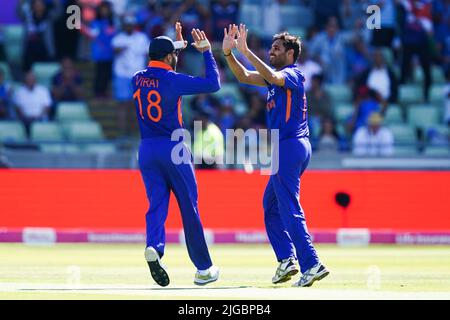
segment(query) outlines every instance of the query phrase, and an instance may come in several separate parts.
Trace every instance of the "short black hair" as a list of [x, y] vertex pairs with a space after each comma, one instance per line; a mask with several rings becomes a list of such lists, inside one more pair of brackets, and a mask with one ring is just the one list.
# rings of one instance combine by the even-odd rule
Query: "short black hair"
[[282, 40], [286, 51], [293, 49], [294, 51], [294, 63], [296, 62], [298, 58], [301, 51], [301, 41], [300, 37], [297, 37], [288, 33], [289, 32], [280, 32], [282, 33], [275, 34], [273, 37], [272, 42], [274, 42], [278, 40]]

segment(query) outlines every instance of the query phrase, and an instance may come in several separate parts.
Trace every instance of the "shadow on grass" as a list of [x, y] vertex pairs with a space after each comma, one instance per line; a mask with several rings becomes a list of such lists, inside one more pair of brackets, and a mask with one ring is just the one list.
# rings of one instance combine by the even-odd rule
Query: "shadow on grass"
[[96, 287], [88, 288], [62, 288], [64, 287], [58, 288], [23, 288], [17, 290], [19, 291], [29, 292], [38, 291], [50, 291], [48, 292], [55, 291], [158, 291], [162, 290], [166, 291], [193, 290], [200, 290], [204, 289], [211, 290], [229, 290], [251, 288], [255, 288], [251, 286], [236, 286], [218, 287], [214, 287], [200, 286], [198, 287], [163, 287], [165, 288], [160, 287], [138, 288], [129, 288], [123, 287], [117, 288], [111, 287], [105, 288], [107, 287], [94, 288]]

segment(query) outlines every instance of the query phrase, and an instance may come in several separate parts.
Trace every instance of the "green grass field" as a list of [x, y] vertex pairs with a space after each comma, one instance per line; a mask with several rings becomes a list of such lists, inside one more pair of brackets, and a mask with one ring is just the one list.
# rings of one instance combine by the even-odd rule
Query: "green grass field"
[[317, 249], [321, 259], [331, 271], [330, 275], [310, 288], [291, 288], [291, 282], [275, 286], [270, 282], [277, 265], [269, 245], [215, 245], [210, 247], [213, 260], [221, 269], [221, 276], [218, 282], [205, 287], [197, 287], [192, 283], [195, 270], [187, 255], [186, 248], [180, 245], [168, 245], [163, 260], [171, 277], [171, 284], [165, 288], [158, 287], [150, 277], [143, 255], [143, 247], [139, 245], [61, 244], [50, 246], [32, 246], [20, 244], [0, 244], [0, 299], [450, 299], [450, 246], [393, 246], [345, 247], [318, 245]]

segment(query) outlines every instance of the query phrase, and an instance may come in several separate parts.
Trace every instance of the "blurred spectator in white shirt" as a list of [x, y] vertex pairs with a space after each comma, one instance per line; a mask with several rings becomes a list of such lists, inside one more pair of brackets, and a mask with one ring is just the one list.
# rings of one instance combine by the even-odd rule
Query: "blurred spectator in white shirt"
[[311, 81], [313, 76], [318, 74], [322, 74], [322, 68], [319, 63], [311, 59], [308, 49], [304, 46], [303, 45], [301, 49], [300, 58], [299, 69], [303, 72], [305, 80], [304, 83], [304, 87], [305, 91], [308, 91], [311, 87]]
[[127, 15], [123, 19], [123, 31], [116, 35], [112, 41], [112, 45], [115, 55], [113, 66], [113, 85], [114, 97], [120, 104], [118, 110], [118, 125], [122, 134], [127, 134], [127, 129], [129, 120], [128, 114], [128, 110], [132, 110], [131, 106], [132, 96], [132, 89], [131, 80], [134, 73], [145, 68], [148, 57], [149, 40], [146, 35], [142, 32], [135, 30], [136, 24], [135, 16]]
[[382, 126], [382, 117], [380, 113], [375, 112], [370, 115], [367, 126], [360, 127], [356, 132], [353, 138], [353, 154], [357, 156], [388, 156], [393, 154], [394, 148], [394, 140], [392, 132], [387, 128]]
[[331, 17], [328, 21], [325, 31], [319, 33], [311, 40], [310, 44], [311, 56], [318, 59], [326, 73], [326, 83], [341, 84], [345, 82], [346, 76], [346, 67], [345, 58], [347, 37], [339, 30], [338, 21], [336, 17]]
[[50, 92], [46, 87], [36, 84], [36, 79], [32, 71], [25, 74], [25, 83], [15, 90], [13, 97], [13, 102], [16, 107], [16, 111], [18, 116], [24, 123], [27, 133], [28, 134], [32, 122], [37, 121], [48, 120], [50, 110], [52, 103]]

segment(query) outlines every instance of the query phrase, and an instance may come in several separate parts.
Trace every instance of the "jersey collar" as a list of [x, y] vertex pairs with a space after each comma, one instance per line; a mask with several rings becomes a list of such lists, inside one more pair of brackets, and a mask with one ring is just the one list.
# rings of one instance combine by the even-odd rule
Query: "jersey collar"
[[160, 68], [168, 70], [173, 71], [172, 67], [167, 64], [163, 62], [154, 60], [149, 62], [148, 67], [155, 68]]

